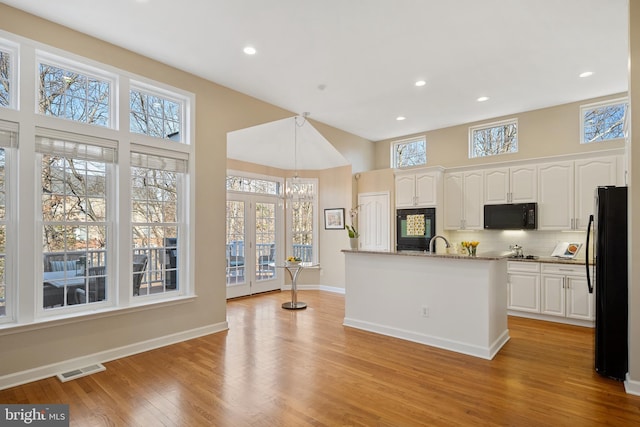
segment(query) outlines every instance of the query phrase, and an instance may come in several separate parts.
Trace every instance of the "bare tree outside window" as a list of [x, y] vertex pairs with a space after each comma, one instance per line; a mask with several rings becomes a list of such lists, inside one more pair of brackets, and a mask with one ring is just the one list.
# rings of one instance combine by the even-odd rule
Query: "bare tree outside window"
[[393, 168], [404, 168], [414, 166], [424, 165], [427, 161], [426, 156], [426, 140], [423, 138], [420, 139], [407, 141], [400, 141], [393, 144]]
[[165, 139], [170, 139], [181, 142], [181, 104], [177, 102], [158, 96], [138, 90], [130, 90], [130, 131], [132, 132]]
[[178, 252], [177, 241], [179, 227], [178, 222], [178, 172], [139, 167], [131, 167], [132, 189], [132, 210], [133, 256], [139, 255], [146, 256], [147, 263], [145, 272], [141, 283], [133, 283], [140, 288], [133, 289], [134, 295], [145, 295], [177, 289], [177, 276], [178, 272], [177, 257]]
[[517, 120], [512, 121], [497, 123], [470, 128], [470, 145], [469, 156], [470, 158], [490, 156], [509, 153], [514, 153], [518, 151], [517, 126]]
[[11, 76], [10, 61], [10, 54], [6, 52], [0, 50], [0, 106], [7, 107], [11, 105], [10, 76]]
[[593, 104], [581, 107], [582, 127], [581, 143], [601, 142], [615, 139], [624, 138], [624, 118], [626, 113], [627, 101], [616, 100], [612, 102]]
[[97, 78], [43, 63], [39, 63], [39, 70], [40, 83], [39, 88], [39, 112], [42, 114], [105, 127], [110, 126], [110, 99], [111, 85], [109, 81]]

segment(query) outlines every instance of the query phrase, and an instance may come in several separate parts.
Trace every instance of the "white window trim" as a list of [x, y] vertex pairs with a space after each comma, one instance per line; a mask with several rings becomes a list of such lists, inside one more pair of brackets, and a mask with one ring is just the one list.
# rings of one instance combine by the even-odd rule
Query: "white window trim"
[[[117, 95], [118, 91], [118, 75], [111, 72], [106, 71], [106, 68], [100, 68], [90, 65], [86, 62], [82, 62], [41, 50], [36, 48], [35, 68], [35, 87], [34, 112], [38, 115], [80, 124], [88, 125], [97, 128], [118, 129], [118, 121], [117, 116], [119, 99]], [[107, 127], [68, 119], [64, 117], [51, 116], [43, 114], [38, 111], [39, 102], [40, 68], [40, 63], [43, 63], [90, 77], [106, 81], [109, 83], [110, 96], [109, 99], [109, 119]]]
[[[621, 97], [619, 98], [611, 99], [609, 100], [581, 105], [579, 111], [580, 135], [580, 144], [584, 144], [603, 143], [617, 141], [624, 139], [624, 136], [619, 138], [614, 138], [601, 141], [589, 142], [584, 140], [584, 114], [585, 110], [591, 110], [600, 107], [612, 105], [626, 104], [625, 111], [625, 117], [629, 108], [629, 101], [628, 97]], [[624, 129], [624, 123], [623, 126]]]
[[[513, 154], [519, 152], [519, 127], [518, 118], [512, 118], [508, 119], [499, 121], [472, 126], [469, 127], [468, 138], [468, 158], [470, 159], [496, 156], [508, 154]], [[516, 138], [518, 142], [516, 151], [512, 152], [499, 153], [497, 154], [486, 156], [473, 156], [473, 135], [475, 131], [480, 130], [489, 129], [495, 127], [507, 125], [508, 124], [515, 124], [516, 128], [517, 137]]]
[[[15, 218], [17, 218], [17, 203], [16, 203], [18, 191], [17, 180], [17, 151], [16, 147], [3, 147], [5, 151], [5, 215], [6, 233], [5, 238], [6, 242], [5, 251], [5, 316], [0, 318], [0, 324], [10, 324], [16, 321], [18, 286], [17, 264], [18, 244], [19, 234], [16, 226]], [[17, 132], [12, 123], [5, 123], [0, 119], [0, 128]]]
[[[390, 148], [391, 152], [390, 153], [391, 163], [390, 167], [393, 169], [409, 169], [415, 167], [421, 167], [427, 165], [428, 160], [426, 150], [427, 152], [427, 147], [426, 135], [421, 136], [392, 141]], [[397, 167], [397, 159], [396, 155], [397, 153], [396, 149], [397, 145], [404, 144], [408, 144], [414, 142], [418, 142], [420, 141], [424, 141], [425, 147], [425, 162], [422, 164], [403, 167]]]

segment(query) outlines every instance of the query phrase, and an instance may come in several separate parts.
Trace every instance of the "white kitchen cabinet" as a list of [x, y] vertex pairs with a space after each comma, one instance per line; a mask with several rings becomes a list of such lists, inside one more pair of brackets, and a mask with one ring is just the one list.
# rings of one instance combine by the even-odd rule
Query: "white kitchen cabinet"
[[567, 162], [547, 163], [538, 166], [538, 212], [537, 224], [539, 230], [568, 230], [573, 228], [574, 199], [573, 192], [574, 168], [572, 160]]
[[539, 272], [540, 264], [533, 262], [526, 262], [508, 261], [508, 297], [507, 308], [510, 310], [516, 310], [525, 312], [540, 313], [540, 274]]
[[615, 156], [610, 156], [594, 159], [576, 160], [574, 165], [575, 173], [575, 207], [573, 229], [586, 230], [590, 214], [594, 213], [594, 196], [597, 186], [614, 185], [618, 184], [617, 164], [618, 160]]
[[458, 172], [446, 173], [444, 177], [444, 229], [452, 229], [481, 230], [484, 228], [483, 217], [483, 196], [484, 176], [483, 171], [469, 171], [465, 172]]
[[395, 181], [396, 203], [396, 208], [407, 208], [425, 206], [436, 206], [438, 197], [438, 187], [441, 181], [442, 172], [438, 171], [431, 171], [427, 172], [419, 172], [396, 175]]
[[541, 313], [549, 315], [558, 316], [575, 319], [593, 321], [595, 317], [594, 294], [589, 293], [586, 278], [586, 274], [583, 266], [560, 264], [541, 264]]
[[506, 168], [492, 169], [484, 171], [484, 200], [485, 204], [519, 203], [537, 202], [537, 167], [533, 165]]
[[588, 223], [589, 216], [594, 210], [594, 190], [599, 186], [619, 184], [617, 168], [618, 156], [607, 156], [599, 158], [541, 164], [538, 168], [538, 230], [585, 230]]

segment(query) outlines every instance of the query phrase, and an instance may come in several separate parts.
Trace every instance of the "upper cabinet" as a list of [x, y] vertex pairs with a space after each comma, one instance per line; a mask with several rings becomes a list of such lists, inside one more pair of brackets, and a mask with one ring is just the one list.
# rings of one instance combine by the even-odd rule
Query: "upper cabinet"
[[618, 180], [618, 169], [617, 167], [618, 159], [614, 156], [593, 159], [581, 160], [576, 160], [574, 165], [575, 173], [575, 198], [574, 229], [582, 229], [586, 230], [588, 223], [589, 215], [594, 213], [594, 204], [595, 190], [598, 186], [615, 185], [621, 184], [621, 180]]
[[437, 170], [406, 172], [398, 173], [395, 178], [395, 190], [396, 208], [405, 208], [431, 206], [437, 206], [439, 190], [441, 184], [442, 170]]
[[486, 170], [484, 174], [484, 204], [520, 203], [537, 202], [537, 169], [535, 165], [527, 165], [508, 168], [490, 169]]
[[538, 230], [585, 230], [588, 223], [589, 215], [594, 213], [594, 199], [595, 189], [599, 186], [616, 185], [622, 181], [618, 179], [618, 156], [609, 156], [593, 159], [583, 159], [572, 161], [549, 163], [539, 165], [538, 184]]
[[538, 170], [538, 226], [538, 230], [564, 230], [573, 229], [573, 211], [574, 207], [573, 194], [573, 161], [552, 163], [539, 165]]
[[484, 228], [483, 217], [483, 198], [484, 176], [483, 171], [469, 171], [461, 172], [445, 173], [444, 180], [444, 229], [452, 229], [481, 230]]

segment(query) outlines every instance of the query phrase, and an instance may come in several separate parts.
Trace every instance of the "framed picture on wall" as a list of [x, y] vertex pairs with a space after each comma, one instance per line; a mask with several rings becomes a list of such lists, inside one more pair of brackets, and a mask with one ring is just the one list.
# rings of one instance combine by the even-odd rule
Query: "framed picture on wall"
[[324, 212], [325, 225], [325, 229], [345, 229], [345, 208], [333, 208], [331, 209], [325, 209]]

